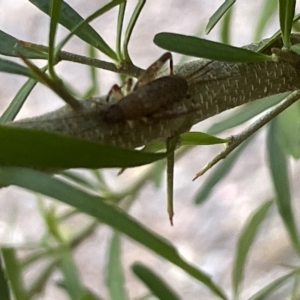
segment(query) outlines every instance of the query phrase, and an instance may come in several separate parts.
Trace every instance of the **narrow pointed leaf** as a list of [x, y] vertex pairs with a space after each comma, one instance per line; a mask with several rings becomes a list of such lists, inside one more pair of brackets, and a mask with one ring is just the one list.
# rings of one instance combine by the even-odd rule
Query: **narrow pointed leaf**
[[236, 162], [239, 157], [246, 148], [250, 144], [252, 140], [255, 135], [254, 135], [247, 140], [227, 157], [226, 157], [224, 161], [220, 162], [211, 172], [210, 170], [210, 174], [206, 181], [202, 184], [200, 189], [199, 190], [196, 194], [194, 200], [196, 205], [197, 204], [202, 204], [208, 197], [213, 190], [216, 185], [225, 177], [232, 168]]
[[210, 32], [218, 22], [231, 7], [236, 1], [234, 0], [225, 0], [225, 1], [217, 10], [209, 19], [209, 21], [205, 29], [205, 34], [209, 34]]
[[299, 273], [299, 270], [295, 270], [297, 271], [293, 271], [281, 277], [276, 279], [270, 283], [262, 289], [249, 298], [249, 300], [263, 300], [276, 290], [278, 288], [282, 285], [289, 279]]
[[236, 250], [233, 269], [232, 278], [233, 293], [236, 297], [238, 294], [239, 288], [243, 279], [243, 275], [247, 259], [248, 254], [253, 243], [260, 226], [270, 208], [274, 201], [267, 201], [260, 206], [250, 217], [247, 221], [243, 228], [238, 240]]
[[180, 135], [180, 144], [183, 146], [199, 145], [203, 145], [222, 144], [228, 142], [228, 140], [226, 139], [222, 139], [208, 134], [201, 132], [188, 132]]
[[106, 284], [111, 300], [125, 300], [129, 299], [126, 294], [125, 282], [121, 260], [121, 241], [119, 232], [114, 232], [113, 236], [110, 242], [108, 250], [108, 263], [106, 268], [107, 272], [106, 277]]
[[154, 43], [158, 46], [169, 51], [180, 53], [184, 55], [210, 59], [219, 61], [240, 63], [243, 62], [257, 62], [268, 61], [272, 60], [271, 56], [266, 55], [245, 49], [219, 43], [191, 36], [187, 36], [178, 34], [170, 33], [163, 32], [158, 34], [154, 37]]
[[279, 14], [280, 26], [283, 39], [284, 45], [286, 48], [290, 48], [291, 44], [290, 43], [290, 37], [295, 11], [296, 0], [279, 0]]
[[[98, 49], [107, 55], [112, 58], [116, 58], [114, 51], [109, 47], [99, 34], [98, 34], [90, 25], [86, 24], [78, 30], [75, 34], [84, 41]], [[60, 14], [59, 23], [71, 31], [74, 28], [81, 22], [83, 21], [83, 18], [69, 5], [64, 1], [61, 1], [61, 10]], [[45, 13], [49, 15], [50, 13], [50, 0], [28, 0], [35, 6]]]
[[28, 79], [26, 82], [17, 93], [13, 100], [11, 102], [8, 107], [1, 116], [0, 119], [0, 124], [3, 124], [8, 122], [13, 121], [25, 102], [28, 96], [36, 85], [37, 81], [33, 79]]
[[8, 73], [13, 74], [27, 76], [25, 77], [35, 78], [34, 74], [32, 73], [30, 69], [23, 66], [17, 63], [7, 60], [1, 59], [0, 57], [0, 72]]
[[[0, 249], [5, 266], [6, 273], [8, 280], [9, 280], [11, 289], [14, 296], [15, 300], [26, 300], [28, 299], [26, 290], [25, 289], [22, 277], [21, 269], [19, 263], [15, 250], [16, 249], [10, 248], [2, 248]], [[2, 295], [2, 290], [1, 292], [1, 297]]]
[[7, 56], [19, 57], [21, 53], [21, 55], [27, 58], [36, 59], [44, 59], [48, 58], [46, 53], [42, 53], [36, 50], [27, 48], [24, 46], [24, 42], [17, 39], [1, 30], [0, 31], [0, 39], [1, 43], [0, 50], [0, 54]]
[[103, 145], [53, 133], [26, 129], [7, 127], [9, 126], [0, 126], [0, 139], [2, 147], [0, 153], [0, 165], [20, 166], [27, 167], [33, 167], [41, 169], [57, 169], [80, 168], [92, 168], [117, 167], [132, 167], [150, 163], [156, 160], [166, 157], [166, 153], [155, 154], [118, 148], [116, 147]]
[[141, 263], [134, 263], [131, 268], [135, 275], [147, 286], [154, 296], [161, 300], [180, 300], [180, 298], [176, 292], [158, 275], [152, 270], [143, 264]]
[[300, 245], [299, 238], [292, 207], [290, 187], [288, 169], [286, 158], [279, 145], [277, 138], [278, 123], [276, 119], [270, 122], [270, 124], [267, 139], [267, 147], [268, 161], [270, 173], [276, 197], [276, 202], [278, 210], [286, 229], [288, 233], [295, 251], [300, 257]]
[[13, 184], [25, 188], [29, 189], [61, 201], [72, 206], [121, 232], [125, 234], [167, 260], [171, 262], [183, 270], [188, 274], [202, 283], [215, 295], [222, 299], [228, 299], [220, 287], [214, 283], [208, 275], [182, 259], [175, 248], [165, 240], [144, 227], [124, 212], [101, 200], [99, 197], [89, 194], [44, 173], [28, 169], [12, 167], [0, 167], [0, 185], [9, 185]]

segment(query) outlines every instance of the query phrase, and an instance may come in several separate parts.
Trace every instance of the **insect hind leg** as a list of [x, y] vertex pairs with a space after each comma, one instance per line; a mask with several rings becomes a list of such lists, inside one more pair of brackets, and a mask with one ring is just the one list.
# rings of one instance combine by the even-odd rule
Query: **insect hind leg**
[[156, 77], [158, 72], [167, 60], [171, 61], [170, 62], [170, 75], [173, 75], [173, 63], [172, 54], [169, 52], [167, 52], [162, 55], [162, 56], [146, 69], [144, 73], [139, 77], [134, 89], [135, 90], [140, 87], [148, 83], [148, 82], [153, 81]]

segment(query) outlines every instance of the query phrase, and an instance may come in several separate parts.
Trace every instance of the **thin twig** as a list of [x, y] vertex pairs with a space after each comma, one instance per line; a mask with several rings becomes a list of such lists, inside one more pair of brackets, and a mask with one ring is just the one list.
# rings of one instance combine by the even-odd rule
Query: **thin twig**
[[225, 158], [244, 141], [266, 124], [282, 112], [287, 108], [300, 99], [300, 89], [292, 93], [284, 100], [274, 108], [240, 133], [229, 138], [229, 141], [225, 149], [216, 156], [197, 173], [193, 179], [193, 181], [202, 175], [216, 164], [221, 160]]

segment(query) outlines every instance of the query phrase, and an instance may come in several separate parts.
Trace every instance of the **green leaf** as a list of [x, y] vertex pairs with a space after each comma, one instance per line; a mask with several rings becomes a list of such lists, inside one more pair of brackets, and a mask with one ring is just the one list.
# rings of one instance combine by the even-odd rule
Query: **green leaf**
[[54, 133], [4, 126], [0, 126], [0, 139], [2, 147], [0, 153], [0, 165], [31, 167], [42, 169], [58, 169], [81, 168], [131, 167], [147, 164], [166, 157], [166, 153], [155, 154], [138, 151], [123, 149], [82, 140], [67, 136]]
[[[86, 22], [75, 34], [87, 43], [93, 46], [98, 49], [104, 53], [108, 56], [115, 60], [117, 60], [116, 54], [114, 52], [106, 43], [98, 33], [89, 25]], [[59, 23], [71, 31], [81, 22], [84, 20], [75, 10], [64, 1], [61, 1], [61, 10], [59, 19]], [[51, 1], [47, 0], [28, 0], [35, 6], [45, 13], [49, 15], [50, 13], [50, 5]]]
[[2, 59], [0, 57], [0, 72], [8, 73], [13, 74], [21, 75], [32, 78], [35, 78], [33, 72], [32, 74], [31, 70], [21, 65], [11, 61]]
[[0, 283], [1, 299], [4, 300], [10, 300], [9, 289], [9, 287], [4, 270], [2, 266], [2, 262], [0, 257]]
[[[78, 30], [82, 28], [87, 24], [97, 18], [111, 9], [117, 5], [118, 5], [126, 0], [114, 0], [109, 3], [101, 8], [97, 10], [84, 20], [83, 20], [76, 25], [71, 31], [59, 44], [56, 48], [56, 53], [58, 53], [67, 42]], [[107, 44], [103, 44], [104, 42], [102, 39], [102, 43], [98, 45], [98, 49], [104, 53], [108, 56], [115, 60], [117, 60], [117, 55], [111, 50]]]
[[260, 13], [256, 26], [256, 29], [254, 30], [255, 34], [254, 33], [253, 41], [258, 41], [262, 39], [262, 32], [263, 34], [266, 28], [269, 24], [271, 18], [276, 14], [278, 2], [277, 1], [273, 1], [265, 0], [261, 10]]
[[215, 284], [209, 276], [186, 261], [180, 256], [175, 248], [165, 240], [147, 229], [121, 210], [103, 201], [98, 197], [82, 191], [47, 174], [33, 170], [13, 167], [0, 167], [0, 185], [9, 185], [13, 184], [45, 195], [61, 201], [72, 206], [123, 233], [127, 235], [133, 239], [177, 266], [191, 276], [204, 284], [215, 295], [223, 299], [228, 299], [219, 286]]
[[1, 40], [0, 54], [7, 56], [20, 57], [20, 54], [25, 57], [35, 59], [44, 59], [48, 58], [46, 53], [41, 53], [40, 51], [32, 49], [25, 47], [26, 43], [26, 42], [21, 41], [10, 35], [0, 30], [0, 42]]
[[294, 16], [295, 14], [295, 10], [296, 0], [279, 0], [279, 18], [281, 31], [283, 39], [284, 46], [289, 49], [291, 45], [290, 41], [290, 37], [293, 21]]
[[217, 10], [209, 19], [209, 21], [205, 29], [205, 34], [209, 34], [210, 32], [218, 22], [231, 7], [236, 1], [234, 0], [225, 0], [225, 1]]
[[300, 44], [298, 43], [293, 45], [292, 45], [290, 49], [292, 51], [299, 55], [300, 55]]
[[14, 119], [22, 107], [26, 100], [29, 95], [35, 86], [37, 82], [36, 80], [32, 79], [28, 79], [26, 82], [17, 93], [16, 95], [0, 118], [0, 124], [3, 124], [14, 120]]
[[238, 240], [236, 250], [232, 275], [232, 281], [233, 293], [236, 300], [239, 290], [239, 288], [243, 279], [243, 275], [249, 251], [254, 241], [256, 235], [263, 220], [264, 220], [269, 209], [273, 203], [273, 201], [267, 201], [262, 204], [254, 213], [253, 212], [245, 225], [244, 225], [241, 233]]
[[[18, 259], [15, 252], [15, 249], [11, 248], [2, 248], [0, 249], [5, 266], [6, 274], [8, 279], [10, 283], [10, 287], [14, 296], [15, 300], [28, 300], [27, 293], [25, 289], [24, 284], [22, 279], [22, 275], [21, 270]], [[2, 295], [2, 290], [1, 292], [1, 297]]]
[[188, 132], [180, 135], [180, 144], [183, 146], [201, 145], [205, 145], [220, 144], [227, 143], [228, 141], [227, 139], [223, 139], [201, 132]]
[[299, 269], [296, 270], [291, 272], [281, 277], [276, 279], [259, 291], [249, 298], [249, 300], [264, 300], [273, 292], [283, 284], [289, 279], [299, 273]]
[[273, 119], [270, 123], [270, 125], [267, 137], [267, 151], [269, 168], [276, 197], [276, 202], [278, 210], [296, 252], [300, 257], [300, 245], [297, 228], [295, 222], [292, 206], [291, 199], [290, 187], [288, 169], [286, 157], [282, 151], [276, 138], [276, 132], [278, 129], [278, 124], [277, 119]]
[[63, 285], [65, 289], [70, 297], [70, 299], [78, 300], [83, 299], [84, 293], [85, 293], [79, 278], [78, 276], [78, 272], [71, 256], [71, 252], [66, 249], [66, 251], [63, 255], [60, 262], [60, 270], [62, 271], [63, 277]]
[[194, 200], [195, 204], [202, 204], [208, 197], [213, 190], [216, 185], [225, 177], [232, 168], [241, 154], [250, 144], [255, 135], [254, 135], [244, 142], [239, 147], [226, 157], [224, 161], [220, 162], [212, 171], [209, 171], [210, 175], [207, 179], [201, 186], [199, 190], [196, 194]]
[[134, 263], [131, 268], [132, 270], [135, 274], [149, 289], [152, 293], [154, 295], [159, 299], [162, 300], [180, 300], [180, 298], [174, 290], [158, 275], [152, 270], [143, 264], [141, 263]]
[[276, 133], [276, 137], [279, 144], [281, 148], [285, 154], [291, 156], [296, 159], [299, 159], [300, 155], [300, 103], [297, 102], [288, 108], [280, 114], [277, 118], [278, 125]]
[[121, 260], [121, 244], [120, 235], [118, 232], [114, 232], [108, 250], [108, 263], [106, 268], [107, 272], [106, 277], [106, 284], [111, 300], [125, 300], [129, 299], [126, 294], [125, 282]]
[[287, 97], [291, 93], [289, 92], [274, 95], [264, 98], [258, 100], [244, 105], [236, 110], [228, 116], [223, 120], [214, 123], [207, 131], [209, 133], [214, 135], [237, 126], [249, 120], [257, 115], [262, 112], [278, 103]]
[[219, 43], [191, 36], [187, 36], [178, 34], [170, 33], [158, 33], [154, 38], [154, 43], [158, 46], [164, 49], [174, 52], [180, 53], [188, 56], [192, 56], [214, 60], [228, 62], [233, 62], [237, 63], [246, 62], [257, 62], [268, 61], [272, 60], [271, 56], [266, 55], [245, 49]]

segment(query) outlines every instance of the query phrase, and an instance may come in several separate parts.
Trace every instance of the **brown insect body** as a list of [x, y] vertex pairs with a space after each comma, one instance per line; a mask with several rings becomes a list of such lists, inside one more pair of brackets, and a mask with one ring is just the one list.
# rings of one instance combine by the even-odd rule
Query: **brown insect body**
[[159, 78], [139, 87], [130, 94], [121, 99], [118, 103], [112, 105], [108, 108], [103, 117], [103, 120], [109, 123], [114, 123], [127, 120], [134, 120], [145, 117], [155, 113], [164, 108], [165, 108], [185, 98], [188, 88], [187, 81], [182, 77], [174, 75], [170, 75]]

